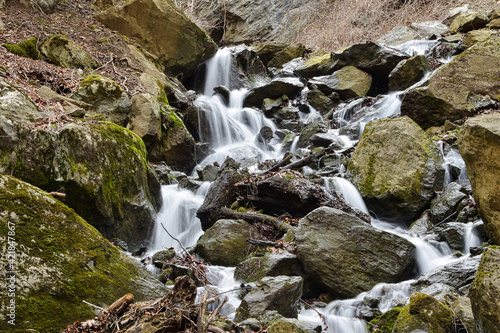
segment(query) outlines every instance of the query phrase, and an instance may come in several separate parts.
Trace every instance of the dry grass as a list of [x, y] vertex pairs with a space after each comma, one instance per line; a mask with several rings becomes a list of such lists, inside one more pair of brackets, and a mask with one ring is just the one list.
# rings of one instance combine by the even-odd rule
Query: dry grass
[[310, 47], [318, 47], [325, 50], [332, 51], [365, 41], [378, 39], [397, 26], [405, 26], [415, 22], [442, 20], [446, 17], [449, 10], [469, 3], [469, 8], [475, 10], [489, 10], [500, 7], [496, 0], [476, 0], [472, 1], [462, 0], [335, 0], [313, 0], [303, 14], [301, 24], [302, 30], [298, 32], [292, 42], [302, 43]]

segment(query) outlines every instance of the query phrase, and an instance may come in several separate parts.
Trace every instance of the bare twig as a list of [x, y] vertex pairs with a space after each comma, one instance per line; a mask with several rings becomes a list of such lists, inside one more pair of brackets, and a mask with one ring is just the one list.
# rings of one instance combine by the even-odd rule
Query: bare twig
[[215, 318], [215, 317], [222, 307], [228, 300], [227, 294], [222, 301], [220, 303], [216, 309], [215, 309], [210, 317], [207, 322], [205, 326], [205, 330], [209, 329], [211, 323]]
[[191, 260], [192, 258], [191, 256], [180, 241], [176, 238], [170, 234], [163, 224], [162, 222], [161, 225], [162, 227], [168, 235], [178, 243], [185, 253]]
[[84, 300], [81, 301], [84, 302], [84, 303], [93, 307], [102, 311], [105, 311], [105, 309], [103, 308], [88, 302]]

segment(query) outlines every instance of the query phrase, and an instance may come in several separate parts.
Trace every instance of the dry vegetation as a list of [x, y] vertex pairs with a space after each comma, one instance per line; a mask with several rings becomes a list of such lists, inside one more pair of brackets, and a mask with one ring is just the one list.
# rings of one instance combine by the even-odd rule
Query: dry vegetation
[[397, 26], [405, 26], [415, 22], [420, 22], [436, 20], [443, 20], [451, 9], [467, 4], [471, 10], [489, 10], [500, 5], [494, 0], [405, 0], [313, 0], [307, 7], [307, 11], [303, 16], [303, 28], [292, 42], [302, 43], [308, 46], [313, 46], [328, 50], [335, 50], [368, 40], [376, 40]]

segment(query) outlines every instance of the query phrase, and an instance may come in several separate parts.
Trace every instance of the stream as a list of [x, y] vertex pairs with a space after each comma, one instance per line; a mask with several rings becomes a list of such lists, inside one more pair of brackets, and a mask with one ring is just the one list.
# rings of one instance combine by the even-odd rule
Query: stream
[[[256, 162], [282, 158], [281, 143], [277, 138], [273, 138], [267, 145], [256, 145], [256, 137], [262, 127], [266, 126], [275, 131], [277, 126], [260, 111], [252, 108], [244, 108], [243, 103], [247, 90], [230, 87], [230, 70], [233, 52], [230, 47], [218, 51], [216, 55], [206, 63], [206, 77], [203, 94], [196, 99], [195, 104], [210, 110], [208, 120], [210, 137], [202, 137], [200, 141], [209, 142], [215, 153], [209, 156], [198, 165], [196, 170], [215, 162], [222, 164], [228, 155], [252, 171], [256, 170]], [[170, 247], [181, 250], [179, 244], [164, 232], [162, 225], [188, 248], [194, 246], [203, 233], [200, 222], [196, 216], [196, 212], [203, 202], [211, 183], [205, 181], [195, 193], [172, 185], [162, 186], [163, 205], [158, 217], [150, 248], [151, 253]], [[352, 299], [334, 301], [328, 304], [311, 309], [302, 309], [299, 314], [299, 320], [318, 323], [327, 328], [327, 332], [357, 333], [367, 332], [365, 320], [359, 319], [364, 299], [368, 297], [379, 299], [378, 309], [383, 313], [397, 305], [406, 305], [410, 295], [410, 287], [416, 280], [409, 280], [395, 284], [378, 284], [371, 290], [363, 293]], [[372, 218], [372, 225], [376, 228], [399, 235], [416, 245], [417, 274], [422, 274], [451, 263], [467, 259], [469, 255], [469, 247], [481, 245], [481, 241], [472, 223], [465, 224], [465, 242], [463, 250], [464, 256], [457, 258], [452, 250], [446, 243], [411, 235], [405, 226]], [[345, 125], [359, 124], [361, 131], [370, 120], [400, 115], [400, 97], [403, 91], [389, 93], [373, 105], [369, 112], [358, 118], [352, 116], [360, 103], [359, 99], [346, 104], [336, 115], [338, 123]], [[222, 314], [234, 319], [234, 311], [241, 301], [238, 297], [238, 292], [228, 292], [239, 287], [240, 283], [233, 278], [234, 268], [209, 266], [209, 279], [220, 292], [225, 292], [229, 297], [229, 305]], [[352, 184], [340, 174], [335, 177], [324, 177], [324, 186], [328, 192], [338, 191], [349, 204], [366, 213], [370, 213], [360, 194]], [[440, 148], [444, 158], [444, 165], [446, 172], [445, 185], [453, 181], [464, 183], [468, 182], [464, 163], [457, 151], [440, 143]], [[401, 50], [410, 54], [423, 54], [432, 47], [434, 42], [425, 41], [402, 44]], [[221, 85], [231, 88], [227, 105], [219, 95], [214, 95], [214, 88]], [[311, 107], [309, 114], [299, 114], [303, 122], [312, 122], [319, 121], [318, 112]], [[337, 136], [348, 146], [353, 146], [357, 141], [339, 135], [339, 129], [330, 129], [331, 133]], [[297, 148], [298, 135], [290, 150], [293, 153]], [[416, 87], [429, 78], [430, 72]], [[325, 322], [320, 319], [318, 312], [324, 316]]]

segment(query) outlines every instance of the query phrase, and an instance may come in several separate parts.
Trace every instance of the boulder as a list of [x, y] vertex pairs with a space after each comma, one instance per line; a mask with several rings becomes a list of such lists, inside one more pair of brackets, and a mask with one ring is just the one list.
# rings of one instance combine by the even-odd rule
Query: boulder
[[301, 277], [278, 276], [276, 277], [264, 277], [258, 283], [250, 284], [251, 289], [243, 298], [241, 303], [236, 311], [235, 322], [240, 322], [249, 318], [257, 318], [264, 315], [269, 311], [275, 311], [282, 316], [289, 318], [297, 318], [298, 312], [298, 302], [302, 294], [303, 280]]
[[319, 132], [320, 128], [318, 124], [316, 123], [311, 123], [307, 125], [301, 130], [298, 141], [297, 145], [297, 148], [305, 148], [309, 146], [310, 144], [310, 140], [313, 136]]
[[454, 18], [450, 25], [450, 31], [455, 32], [467, 32], [469, 31], [483, 28], [488, 23], [488, 19], [487, 14], [474, 12], [475, 13], [462, 13]]
[[283, 332], [292, 333], [320, 333], [322, 330], [322, 326], [316, 323], [300, 321], [296, 319], [292, 318], [283, 318], [277, 320], [271, 325], [270, 325], [268, 329], [268, 333], [285, 333]]
[[300, 93], [300, 91], [304, 88], [304, 84], [297, 78], [277, 78], [269, 83], [259, 87], [253, 89], [249, 92], [245, 98], [244, 103], [245, 106], [252, 106], [261, 107], [262, 103], [265, 98], [276, 99], [281, 97], [284, 95], [288, 96], [289, 98], [293, 98]]
[[55, 8], [61, 1], [62, 0], [20, 0], [20, 4], [21, 3], [26, 6], [30, 7], [37, 10], [41, 10], [46, 14], [50, 14], [54, 12]]
[[480, 215], [485, 224], [487, 235], [492, 240], [494, 244], [500, 244], [500, 156], [498, 156], [500, 149], [500, 113], [483, 115], [471, 118], [464, 124], [459, 134], [458, 144], [460, 152], [465, 162], [467, 171], [471, 182], [473, 195]]
[[291, 28], [284, 28], [284, 25], [289, 24], [286, 14], [295, 8], [297, 8], [307, 3], [303, 0], [296, 1], [290, 0], [286, 0], [279, 2], [260, 0], [246, 0], [242, 1], [231, 1], [225, 2], [224, 11], [224, 19], [225, 27], [222, 42], [227, 45], [233, 45], [247, 43], [253, 43], [258, 40], [291, 40], [285, 36]]
[[300, 64], [294, 71], [294, 73], [302, 77], [311, 78], [315, 76], [319, 76], [331, 74], [333, 71], [330, 70], [333, 62], [332, 55], [331, 53], [329, 53], [319, 56], [315, 56]]
[[149, 156], [149, 160], [156, 163], [164, 161], [170, 166], [175, 169], [189, 174], [196, 165], [195, 146], [195, 141], [178, 115], [172, 110], [163, 105], [162, 110], [163, 115], [161, 124], [162, 128], [161, 136], [160, 140], [154, 143], [148, 147]]
[[304, 264], [305, 270], [315, 282], [322, 286], [330, 293], [338, 297], [350, 298], [370, 289], [378, 283], [383, 282], [390, 283], [402, 280], [413, 268], [415, 247], [408, 241], [396, 235], [376, 229], [353, 215], [328, 207], [321, 207], [313, 211], [299, 221], [299, 225], [295, 232], [298, 259]]
[[406, 60], [401, 61], [394, 69], [389, 75], [389, 90], [395, 91], [400, 90], [404, 90], [408, 88], [414, 84], [420, 81], [425, 75], [425, 74], [431, 70], [427, 60], [425, 56], [421, 55], [417, 55]]
[[152, 144], [159, 141], [161, 137], [161, 125], [160, 104], [151, 94], [137, 94], [132, 97], [131, 102], [132, 103], [131, 110], [129, 115], [130, 119], [127, 128], [137, 134], [144, 142], [147, 147]]
[[352, 66], [346, 66], [330, 75], [315, 77], [309, 80], [309, 85], [315, 84], [318, 89], [326, 95], [330, 95], [334, 92], [338, 93], [341, 99], [348, 99], [363, 96], [367, 94], [371, 87], [372, 81], [372, 77], [368, 74]]
[[111, 123], [89, 123], [81, 125], [70, 123], [57, 132], [42, 130], [32, 130], [17, 124], [0, 119], [0, 128], [11, 128], [1, 134], [10, 136], [3, 139], [4, 144], [0, 146], [0, 156], [10, 156], [16, 168], [10, 170], [4, 163], [0, 168], [4, 172], [8, 170], [16, 177], [48, 191], [64, 192], [63, 202], [72, 208], [109, 239], [117, 237], [127, 242], [133, 251], [139, 247], [144, 240], [148, 238], [161, 202], [160, 186], [146, 160], [146, 149], [141, 139], [130, 131]]
[[13, 326], [8, 323], [10, 311], [8, 307], [15, 300], [15, 326], [18, 331], [59, 332], [75, 321], [82, 321], [96, 317], [94, 309], [81, 301], [84, 300], [101, 307], [109, 306], [117, 299], [128, 293], [133, 293], [136, 301], [147, 300], [160, 297], [167, 292], [166, 288], [148, 272], [101, 236], [99, 232], [80, 217], [73, 210], [40, 189], [9, 176], [0, 175], [0, 238], [5, 250], [0, 260], [4, 276], [0, 282], [0, 286], [3, 291], [0, 296], [0, 306], [2, 310], [2, 320], [0, 324], [0, 330], [4, 332], [10, 331]]
[[452, 303], [451, 307], [456, 317], [460, 318], [460, 322], [469, 333], [477, 333], [476, 326], [476, 322], [473, 313], [470, 298], [462, 296], [458, 296]]
[[410, 303], [402, 309], [394, 324], [392, 332], [395, 333], [418, 332], [426, 332], [445, 333], [450, 332], [454, 319], [454, 315], [450, 308], [429, 295], [421, 293], [413, 293], [410, 298]]
[[271, 67], [280, 68], [286, 63], [296, 58], [303, 56], [305, 51], [303, 44], [298, 44], [290, 45], [279, 43], [273, 42], [268, 43], [264, 43], [256, 46], [254, 48], [258, 56], [267, 67]]
[[22, 41], [16, 44], [14, 43], [4, 43], [3, 45], [6, 49], [8, 51], [17, 55], [25, 57], [39, 60], [43, 59], [42, 55], [40, 51], [37, 46], [39, 42], [38, 38], [33, 37]]
[[434, 126], [442, 126], [446, 120], [453, 121], [470, 115], [481, 108], [476, 102], [476, 95], [489, 96], [494, 99], [500, 95], [500, 83], [497, 79], [500, 75], [500, 36], [492, 36], [488, 40], [476, 44], [459, 55], [447, 64], [440, 67], [429, 80], [428, 86], [411, 90], [404, 95], [401, 106], [401, 115], [407, 115], [424, 129]]
[[4, 78], [0, 77], [0, 115], [12, 120], [18, 121], [24, 123], [30, 123], [39, 121], [40, 118], [45, 116], [43, 112], [20, 90], [8, 83]]
[[395, 119], [382, 119], [368, 123], [347, 167], [347, 172], [352, 182], [360, 192], [367, 205], [378, 217], [412, 222], [428, 207], [436, 191], [442, 188], [444, 173], [442, 155], [437, 147], [427, 136], [423, 130], [408, 117], [400, 117]]
[[489, 247], [483, 254], [478, 270], [477, 276], [472, 285], [470, 291], [470, 298], [475, 320], [479, 332], [485, 332], [490, 333], [497, 332], [500, 325], [500, 271], [498, 268], [500, 261], [500, 249], [497, 247]]
[[40, 52], [49, 62], [62, 67], [69, 68], [94, 69], [100, 66], [99, 64], [92, 56], [66, 37], [61, 35], [55, 35], [48, 37], [39, 44], [38, 48]]
[[389, 46], [397, 46], [407, 42], [421, 39], [425, 39], [431, 36], [440, 36], [448, 31], [448, 27], [444, 24], [438, 21], [426, 21], [428, 22], [413, 23], [409, 26], [397, 26], [384, 36], [377, 40], [377, 44], [378, 43]]
[[259, 257], [252, 257], [238, 264], [235, 270], [234, 275], [235, 279], [239, 281], [250, 282], [258, 281], [266, 276], [273, 276], [286, 275], [290, 276], [297, 275], [301, 272], [300, 265], [296, 255], [291, 254], [287, 252], [280, 254], [269, 254]]
[[320, 91], [316, 85], [310, 85], [309, 89], [306, 93], [306, 97], [309, 104], [317, 111], [323, 116], [325, 116], [337, 105], [334, 101]]
[[436, 224], [441, 222], [447, 218], [451, 215], [456, 212], [458, 206], [463, 199], [467, 197], [467, 195], [461, 191], [462, 189], [460, 185], [454, 182], [448, 184], [442, 193], [441, 193], [432, 200], [431, 205], [430, 213], [432, 222]]
[[182, 73], [187, 74], [193, 71], [196, 66], [208, 59], [216, 52], [217, 46], [209, 36], [182, 13], [171, 0], [128, 0], [124, 5], [111, 7], [93, 16], [107, 27], [135, 40], [149, 52], [157, 57], [158, 61], [164, 65], [167, 73], [174, 76]]
[[81, 81], [78, 89], [72, 97], [75, 99], [92, 105], [87, 111], [87, 115], [102, 115], [109, 121], [124, 127], [127, 125], [132, 104], [126, 93], [116, 82], [111, 79], [94, 74], [90, 74]]
[[243, 220], [236, 220], [220, 219], [203, 234], [196, 244], [196, 252], [208, 262], [212, 264], [226, 266], [235, 266], [246, 259], [249, 254], [256, 250], [256, 246], [251, 244], [246, 241], [248, 239], [256, 239], [260, 238], [258, 230], [250, 224]]
[[463, 41], [463, 47], [465, 48], [469, 48], [478, 43], [485, 41], [493, 35], [493, 33], [488, 29], [483, 29], [479, 30], [474, 30], [467, 33]]

